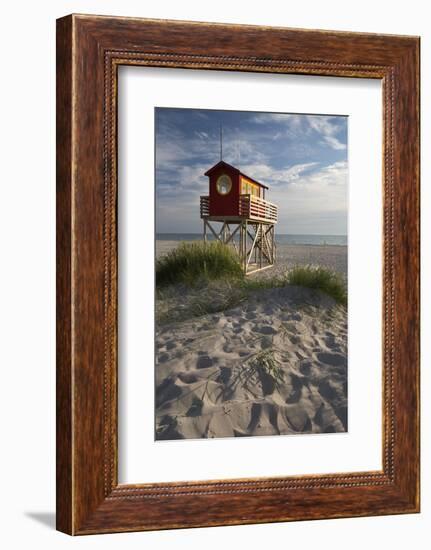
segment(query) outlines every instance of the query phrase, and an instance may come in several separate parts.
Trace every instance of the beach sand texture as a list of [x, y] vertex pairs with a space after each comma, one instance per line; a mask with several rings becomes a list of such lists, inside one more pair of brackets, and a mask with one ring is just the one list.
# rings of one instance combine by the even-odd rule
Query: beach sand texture
[[[254, 291], [246, 296], [235, 295], [236, 290], [219, 284], [201, 288], [171, 287], [156, 304], [157, 323], [156, 330], [156, 439], [201, 438], [339, 432], [347, 431], [347, 311], [331, 298], [317, 291], [292, 286]], [[315, 253], [310, 260], [310, 248], [318, 248], [325, 261], [347, 269], [347, 248], [342, 246], [309, 246], [283, 245], [307, 250], [297, 252], [295, 260], [290, 257], [287, 263], [278, 261], [277, 269], [286, 269], [290, 261], [297, 265], [300, 257], [305, 264], [322, 265]], [[214, 313], [198, 314], [202, 301], [212, 304]], [[328, 249], [336, 249], [332, 254], [327, 254]]]

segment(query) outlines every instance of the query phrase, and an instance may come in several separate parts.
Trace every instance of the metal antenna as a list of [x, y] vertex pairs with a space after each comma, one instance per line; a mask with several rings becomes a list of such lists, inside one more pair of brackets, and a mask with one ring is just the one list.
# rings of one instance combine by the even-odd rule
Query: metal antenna
[[220, 122], [220, 162], [222, 159], [222, 154], [223, 150], [222, 141], [223, 133], [222, 129], [222, 125]]

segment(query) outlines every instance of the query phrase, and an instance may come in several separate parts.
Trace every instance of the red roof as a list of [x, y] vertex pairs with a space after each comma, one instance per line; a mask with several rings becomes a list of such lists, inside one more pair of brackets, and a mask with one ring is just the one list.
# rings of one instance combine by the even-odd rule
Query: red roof
[[233, 171], [240, 174], [241, 175], [259, 186], [263, 188], [268, 189], [269, 188], [265, 185], [259, 182], [253, 178], [247, 175], [242, 172], [237, 168], [229, 164], [224, 161], [220, 161], [206, 171], [204, 175], [208, 176], [221, 166], [224, 166]]

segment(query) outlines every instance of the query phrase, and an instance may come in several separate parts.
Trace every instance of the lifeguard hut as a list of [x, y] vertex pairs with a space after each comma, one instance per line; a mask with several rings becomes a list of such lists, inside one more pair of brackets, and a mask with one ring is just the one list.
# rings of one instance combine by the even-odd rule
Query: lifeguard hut
[[274, 265], [276, 257], [275, 230], [278, 214], [278, 206], [266, 200], [267, 186], [248, 176], [232, 165], [221, 160], [204, 173], [209, 177], [209, 195], [200, 197], [200, 215], [203, 220], [203, 233], [205, 243], [210, 235], [222, 243], [232, 245], [239, 255], [245, 274], [250, 274]]

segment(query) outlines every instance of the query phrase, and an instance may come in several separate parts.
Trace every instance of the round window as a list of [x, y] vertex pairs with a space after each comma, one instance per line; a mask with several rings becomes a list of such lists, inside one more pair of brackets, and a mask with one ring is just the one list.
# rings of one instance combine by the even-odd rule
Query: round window
[[218, 193], [222, 195], [226, 195], [230, 192], [232, 187], [232, 183], [231, 179], [227, 174], [223, 174], [218, 178], [216, 186], [217, 188]]

